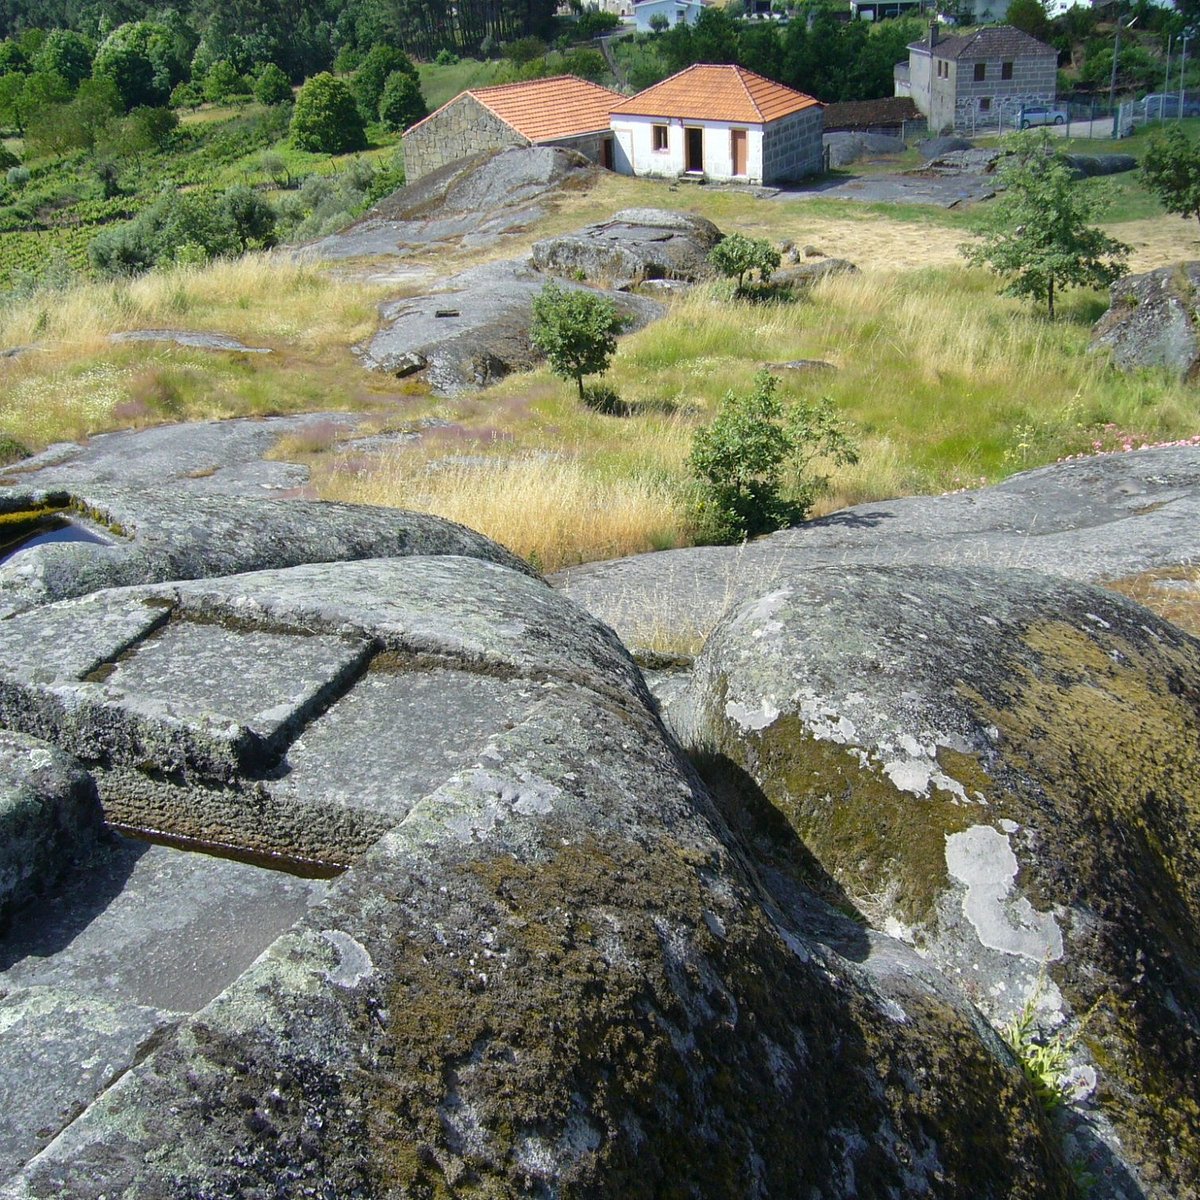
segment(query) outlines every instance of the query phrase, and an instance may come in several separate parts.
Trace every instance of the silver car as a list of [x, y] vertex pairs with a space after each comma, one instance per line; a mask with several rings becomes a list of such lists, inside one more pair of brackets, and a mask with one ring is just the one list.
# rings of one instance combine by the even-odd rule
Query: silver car
[[1019, 113], [1018, 122], [1021, 129], [1042, 125], [1062, 125], [1068, 123], [1069, 117], [1065, 111], [1054, 108], [1048, 105], [1024, 105]]

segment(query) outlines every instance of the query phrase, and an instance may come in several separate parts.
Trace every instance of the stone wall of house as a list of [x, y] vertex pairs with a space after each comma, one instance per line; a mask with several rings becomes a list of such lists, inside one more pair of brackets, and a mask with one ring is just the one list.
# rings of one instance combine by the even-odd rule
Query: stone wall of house
[[445, 164], [484, 150], [530, 145], [529, 140], [518, 133], [470, 95], [463, 93], [425, 120], [405, 133], [402, 138], [406, 182], [411, 183]]
[[[930, 125], [935, 130], [962, 122], [964, 116], [981, 113], [981, 101], [991, 102], [983, 113], [992, 112], [1000, 105], [1014, 113], [1021, 103], [1052, 103], [1056, 94], [1056, 57], [1052, 51], [1045, 55], [1007, 60], [1013, 62], [1013, 78], [1002, 80], [1002, 61], [999, 57], [982, 59], [963, 59], [949, 62], [948, 78], [933, 77]], [[974, 79], [975, 64], [981, 61], [985, 64], [985, 79]]]
[[795, 180], [821, 172], [822, 162], [823, 108], [811, 107], [764, 127], [762, 153], [762, 183], [785, 182]]

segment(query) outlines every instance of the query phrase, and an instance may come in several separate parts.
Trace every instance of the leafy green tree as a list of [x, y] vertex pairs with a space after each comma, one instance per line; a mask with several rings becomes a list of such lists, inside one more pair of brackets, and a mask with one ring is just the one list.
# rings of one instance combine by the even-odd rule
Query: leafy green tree
[[385, 44], [379, 44], [372, 47], [356, 70], [351, 82], [351, 90], [363, 121], [372, 121], [378, 118], [380, 102], [386, 82], [392, 74], [399, 72], [409, 75], [416, 81], [417, 73], [415, 66], [403, 51]]
[[398, 70], [388, 77], [379, 103], [378, 117], [386, 127], [392, 130], [404, 130], [427, 115], [428, 109], [416, 78]]
[[616, 336], [625, 326], [625, 320], [617, 311], [612, 301], [591, 291], [575, 288], [566, 289], [549, 282], [533, 300], [533, 320], [530, 336], [532, 344], [546, 355], [554, 374], [577, 383], [580, 401], [584, 399], [583, 377], [606, 371], [616, 348]]
[[1175, 213], [1185, 218], [1194, 216], [1200, 221], [1200, 141], [1192, 143], [1178, 125], [1173, 125], [1166, 132], [1156, 131], [1152, 134], [1140, 167], [1140, 179], [1150, 191], [1154, 193], [1169, 213]]
[[202, 87], [205, 99], [214, 103], [223, 101], [230, 97], [247, 93], [250, 89], [247, 81], [228, 60], [218, 60], [212, 64], [204, 78]]
[[268, 106], [272, 106], [292, 102], [293, 96], [290, 81], [285, 73], [274, 63], [268, 63], [263, 67], [254, 84], [254, 95], [259, 102]]
[[700, 539], [727, 543], [779, 529], [802, 519], [827, 485], [828, 477], [814, 473], [813, 466], [818, 457], [837, 464], [856, 463], [858, 454], [854, 441], [830, 399], [799, 403], [786, 410], [777, 395], [778, 379], [764, 369], [756, 374], [749, 394], [728, 391], [713, 421], [695, 432], [687, 466], [698, 482], [697, 515]]
[[11, 74], [25, 74], [29, 72], [30, 66], [27, 56], [18, 43], [7, 39], [0, 42], [0, 76]]
[[141, 106], [160, 106], [168, 103], [172, 87], [184, 77], [184, 66], [177, 53], [176, 44], [172, 31], [166, 25], [151, 21], [135, 21], [118, 26], [101, 44], [97, 51], [93, 65], [93, 76], [110, 78], [116, 86], [126, 110]]
[[576, 25], [576, 35], [582, 39], [591, 39], [612, 31], [619, 27], [621, 23], [619, 16], [614, 13], [603, 11], [593, 6], [583, 11], [578, 18]]
[[40, 72], [59, 75], [74, 90], [92, 74], [93, 48], [87, 39], [70, 29], [55, 29], [49, 33], [34, 62], [35, 69]]
[[1006, 135], [1004, 143], [1010, 152], [1002, 161], [998, 172], [1004, 191], [993, 204], [988, 225], [975, 242], [962, 245], [959, 249], [972, 265], [986, 265], [1008, 280], [1003, 293], [1045, 303], [1052, 319], [1056, 292], [1075, 286], [1106, 287], [1123, 274], [1129, 247], [1088, 224], [1098, 208], [1092, 197], [1074, 184], [1069, 167], [1054, 153], [1051, 135], [1043, 129]]
[[1053, 32], [1049, 16], [1043, 0], [1009, 0], [1006, 15], [1006, 23], [1044, 42], [1049, 42]]
[[363, 148], [366, 143], [363, 121], [350, 90], [345, 83], [325, 71], [307, 80], [297, 98], [290, 125], [292, 141], [297, 148], [321, 153], [338, 154]]
[[737, 292], [742, 293], [746, 275], [752, 271], [758, 271], [761, 282], [766, 283], [775, 269], [780, 266], [780, 254], [767, 239], [753, 238], [737, 233], [728, 235], [709, 252], [709, 261], [718, 272], [727, 277], [737, 277]]

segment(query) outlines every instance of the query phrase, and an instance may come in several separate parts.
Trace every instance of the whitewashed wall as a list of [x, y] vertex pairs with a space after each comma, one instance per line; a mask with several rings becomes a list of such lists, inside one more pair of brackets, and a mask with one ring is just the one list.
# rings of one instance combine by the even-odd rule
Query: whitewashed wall
[[[636, 116], [613, 116], [612, 123], [616, 144], [616, 170], [620, 173], [674, 178], [685, 172], [685, 126], [703, 129], [703, 163], [705, 176], [716, 181], [733, 179], [730, 130], [747, 129], [747, 175], [740, 177], [753, 182], [762, 182], [763, 138], [762, 127], [731, 122], [667, 120]], [[652, 127], [657, 124], [668, 125], [668, 149], [664, 152], [654, 152]]]

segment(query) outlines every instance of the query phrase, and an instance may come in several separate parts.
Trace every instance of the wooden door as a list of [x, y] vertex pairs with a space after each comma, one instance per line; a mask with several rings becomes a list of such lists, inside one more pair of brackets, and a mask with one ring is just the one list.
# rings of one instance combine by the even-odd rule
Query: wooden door
[[748, 151], [747, 130], [735, 129], [730, 131], [731, 145], [732, 173], [735, 177], [748, 175]]
[[689, 173], [703, 173], [704, 169], [703, 158], [703, 129], [699, 127], [688, 127], [685, 131], [685, 171]]

